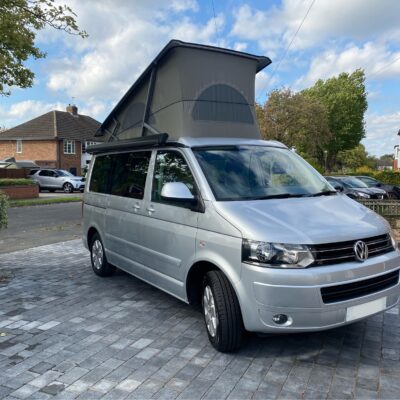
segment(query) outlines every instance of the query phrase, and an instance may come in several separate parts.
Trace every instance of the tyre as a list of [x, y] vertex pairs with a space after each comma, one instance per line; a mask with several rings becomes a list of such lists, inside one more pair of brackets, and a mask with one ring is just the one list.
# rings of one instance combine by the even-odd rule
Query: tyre
[[65, 193], [72, 193], [73, 191], [73, 187], [71, 183], [67, 182], [63, 185], [63, 189]]
[[99, 276], [104, 277], [111, 276], [115, 271], [115, 267], [109, 264], [106, 257], [103, 244], [99, 235], [95, 233], [92, 238], [90, 244], [91, 263], [94, 272]]
[[210, 341], [214, 348], [221, 352], [230, 352], [238, 349], [241, 345], [244, 334], [244, 329], [240, 307], [239, 303], [234, 290], [232, 286], [224, 274], [220, 271], [210, 271], [204, 277], [202, 289], [202, 307], [207, 333]]

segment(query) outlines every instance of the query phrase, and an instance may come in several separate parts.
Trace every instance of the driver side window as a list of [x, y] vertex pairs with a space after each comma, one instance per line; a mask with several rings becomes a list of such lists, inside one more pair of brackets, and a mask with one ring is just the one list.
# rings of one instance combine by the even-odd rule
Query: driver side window
[[175, 202], [172, 200], [166, 200], [161, 197], [161, 191], [164, 184], [170, 182], [182, 182], [187, 186], [193, 195], [195, 195], [195, 182], [193, 176], [187, 163], [183, 156], [179, 153], [175, 151], [159, 151], [157, 153], [152, 186], [152, 201], [162, 203], [178, 206], [185, 207], [184, 204]]

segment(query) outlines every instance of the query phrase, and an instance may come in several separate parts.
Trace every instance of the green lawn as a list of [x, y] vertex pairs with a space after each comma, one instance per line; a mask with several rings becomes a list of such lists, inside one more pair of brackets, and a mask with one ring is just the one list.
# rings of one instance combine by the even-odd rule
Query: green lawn
[[43, 198], [29, 199], [9, 200], [9, 206], [12, 207], [33, 206], [31, 205], [42, 205], [58, 203], [78, 202], [82, 201], [82, 197], [58, 197], [56, 198]]

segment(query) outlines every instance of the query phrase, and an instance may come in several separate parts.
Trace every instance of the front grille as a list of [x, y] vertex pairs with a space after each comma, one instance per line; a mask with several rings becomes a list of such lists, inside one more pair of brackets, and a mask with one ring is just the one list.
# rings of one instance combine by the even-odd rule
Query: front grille
[[381, 291], [394, 286], [399, 282], [399, 270], [387, 274], [364, 280], [341, 285], [327, 287], [321, 288], [321, 293], [323, 301], [326, 304], [349, 300]]
[[[356, 240], [342, 242], [321, 244], [309, 246], [315, 260], [312, 266], [317, 266], [334, 264], [356, 260], [354, 252], [354, 244], [358, 241]], [[389, 233], [388, 234], [362, 239], [368, 246], [368, 258], [384, 254], [394, 250]]]

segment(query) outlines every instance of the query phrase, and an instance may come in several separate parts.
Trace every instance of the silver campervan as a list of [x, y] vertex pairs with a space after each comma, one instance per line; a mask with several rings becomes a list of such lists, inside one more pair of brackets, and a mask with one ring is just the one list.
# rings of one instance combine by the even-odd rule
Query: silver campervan
[[83, 241], [90, 252], [93, 271], [100, 276], [108, 276], [119, 268], [188, 303], [201, 306], [209, 339], [215, 348], [221, 351], [232, 351], [240, 346], [244, 332], [295, 332], [323, 330], [347, 324], [391, 308], [398, 303], [400, 291], [399, 281], [400, 255], [388, 223], [369, 209], [335, 190], [324, 178], [299, 156], [281, 143], [261, 140], [254, 113], [254, 75], [270, 63], [268, 58], [214, 47], [171, 41], [143, 73], [102, 124], [98, 134], [104, 142], [88, 149], [93, 155], [84, 196]]

